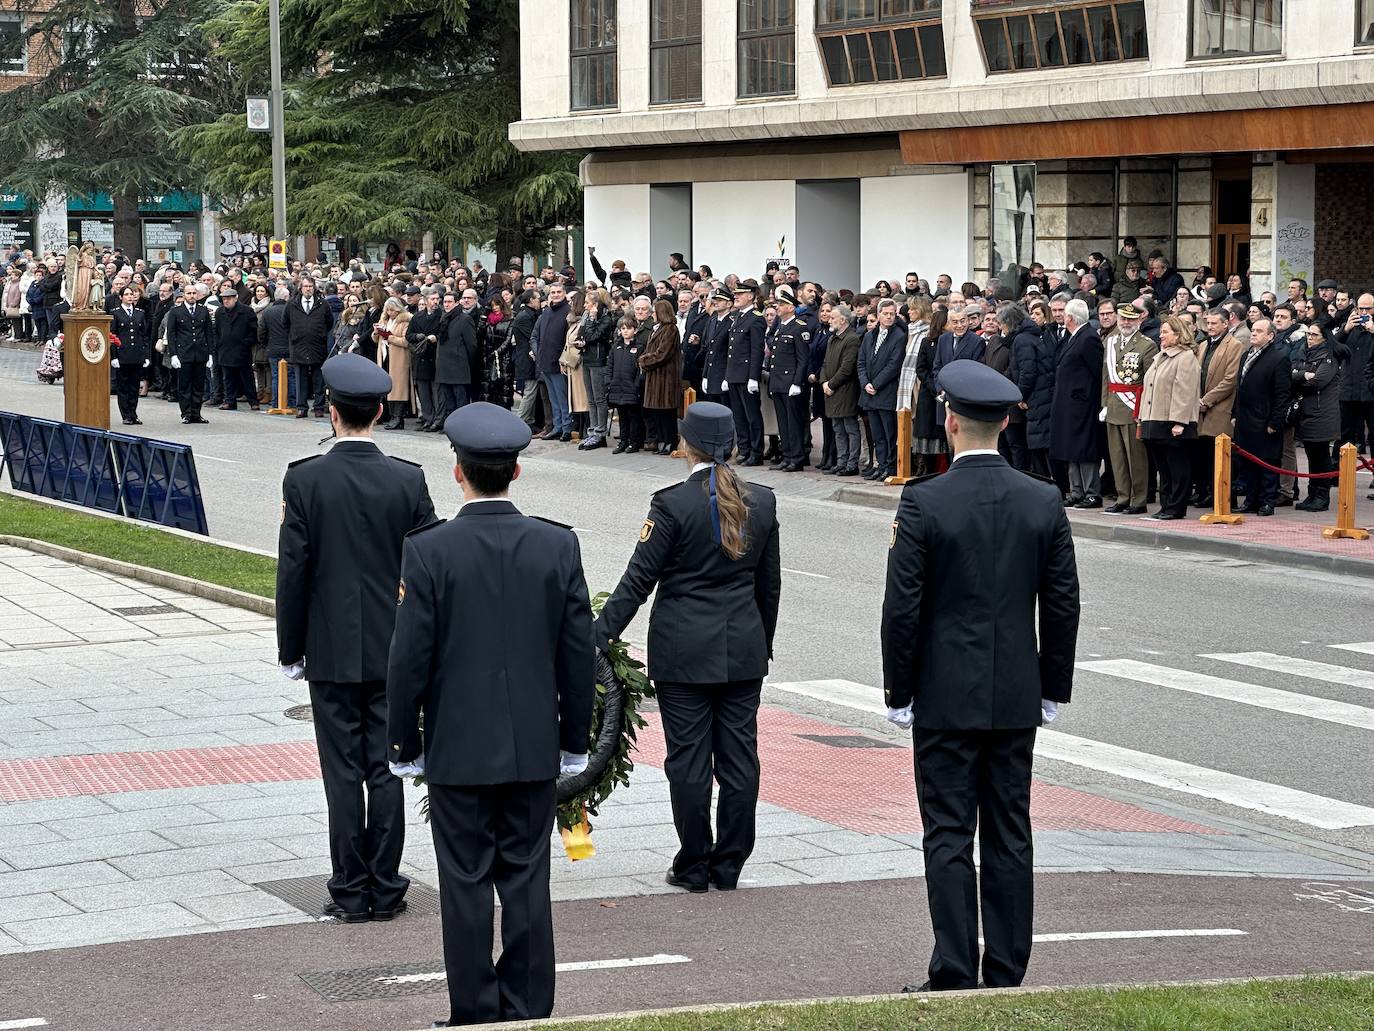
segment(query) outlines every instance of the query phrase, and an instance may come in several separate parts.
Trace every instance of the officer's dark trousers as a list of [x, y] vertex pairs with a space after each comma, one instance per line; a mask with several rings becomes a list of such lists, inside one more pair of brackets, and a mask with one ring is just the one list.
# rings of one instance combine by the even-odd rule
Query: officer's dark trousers
[[[1018, 986], [1024, 977], [1031, 949], [1033, 901], [1031, 829], [1029, 811], [1034, 728], [1002, 731], [939, 731], [916, 727], [913, 732], [917, 772], [917, 790], [924, 833], [925, 876], [935, 944], [929, 967], [930, 985], [936, 990], [975, 988], [979, 978], [979, 902], [981, 898], [983, 940], [982, 977], [988, 987]], [[980, 837], [981, 885], [973, 863], [974, 830]]]
[[201, 417], [201, 410], [204, 402], [205, 362], [193, 362], [183, 361], [177, 375], [177, 392], [180, 411], [182, 418], [196, 419]]
[[736, 431], [737, 451], [740, 459], [762, 458], [764, 451], [763, 431], [764, 426], [759, 393], [749, 393], [747, 385], [731, 383], [729, 389], [729, 405], [732, 411]]
[[[789, 398], [785, 393], [772, 393], [771, 397], [778, 422], [782, 458], [786, 463], [800, 465], [806, 454], [805, 439], [806, 426], [802, 419], [801, 407], [805, 404], [804, 397]], [[802, 402], [800, 406], [794, 402]]]
[[119, 410], [122, 419], [129, 420], [136, 419], [140, 386], [143, 373], [141, 363], [131, 362], [126, 366], [123, 362], [115, 372], [115, 376]]
[[410, 881], [398, 871], [404, 844], [404, 800], [401, 780], [390, 773], [387, 758], [387, 707], [384, 681], [357, 684], [310, 682], [310, 693], [328, 812], [332, 875], [327, 886], [334, 901], [346, 912], [393, 911], [403, 899]]
[[[554, 1005], [555, 967], [550, 891], [550, 840], [555, 814], [555, 781], [483, 786], [427, 785], [439, 880], [444, 954], [450, 1001], [450, 1023], [459, 1024], [545, 1018]], [[499, 962], [492, 963], [493, 885], [501, 900], [502, 953]]]
[[[757, 720], [762, 680], [752, 680], [718, 684], [655, 683], [667, 747], [665, 772], [669, 781], [671, 805], [681, 847], [672, 866], [677, 877], [690, 884], [704, 886], [710, 881], [727, 888], [734, 887], [755, 843], [755, 818], [760, 772], [757, 744]], [[711, 824], [712, 778], [720, 785], [714, 843]]]

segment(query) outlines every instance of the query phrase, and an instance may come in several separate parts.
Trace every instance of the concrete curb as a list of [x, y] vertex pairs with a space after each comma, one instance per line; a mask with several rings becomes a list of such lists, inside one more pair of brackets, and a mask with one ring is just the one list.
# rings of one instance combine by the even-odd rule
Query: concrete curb
[[829, 1003], [864, 1003], [904, 1001], [916, 1006], [930, 1002], [994, 996], [1024, 996], [1079, 991], [1116, 991], [1146, 988], [1184, 988], [1215, 987], [1263, 982], [1281, 983], [1319, 977], [1354, 979], [1374, 976], [1374, 971], [1355, 971], [1320, 974], [1296, 974], [1257, 978], [1236, 978], [1092, 985], [1048, 986], [960, 990], [917, 994], [898, 993], [877, 995], [715, 1004], [611, 1013], [575, 1017], [466, 1025], [474, 1029], [506, 1029], [562, 1027], [575, 1028], [589, 1023], [644, 1018], [659, 1018], [672, 1015], [725, 1013], [764, 1007], [797, 1008]]
[[[223, 604], [249, 610], [268, 617], [275, 617], [275, 600], [219, 585], [207, 583], [188, 577], [73, 549], [43, 541], [0, 533], [0, 543], [46, 555], [76, 564]], [[197, 535], [197, 540], [205, 540]]]
[[[1241, 560], [1369, 578], [1374, 578], [1374, 557], [1366, 559], [1286, 548], [1251, 542], [1225, 539], [1225, 529], [1217, 529], [1216, 534], [1200, 535], [1177, 533], [1124, 524], [1107, 525], [1069, 516], [1074, 537], [1213, 555]], [[834, 501], [895, 512], [901, 493], [899, 489], [856, 485], [843, 485], [831, 496]]]

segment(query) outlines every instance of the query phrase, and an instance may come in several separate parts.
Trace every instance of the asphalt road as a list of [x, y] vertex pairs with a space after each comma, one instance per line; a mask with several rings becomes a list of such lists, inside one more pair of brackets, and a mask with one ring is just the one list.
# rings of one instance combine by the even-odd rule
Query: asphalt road
[[[382, 987], [382, 976], [442, 971], [437, 917], [406, 917], [390, 924], [285, 926], [6, 957], [7, 991], [0, 1017], [45, 1019], [51, 1027], [156, 1031], [178, 1026], [214, 1031], [256, 1031], [262, 1027], [338, 1031], [418, 1028], [447, 1015], [443, 981], [433, 978], [398, 989]], [[556, 1016], [688, 1005], [890, 993], [923, 979], [929, 931], [920, 881], [873, 881], [718, 893], [562, 903], [555, 910], [559, 963], [676, 956], [677, 963], [559, 973]], [[1078, 985], [1374, 969], [1368, 913], [1350, 911], [1328, 885], [1282, 880], [1094, 874], [1038, 876], [1036, 934], [1173, 931], [1208, 934], [1036, 943], [1026, 984]], [[374, 997], [355, 1001], [330, 1001], [304, 979], [326, 972], [355, 972], [350, 981]], [[1370, 884], [1339, 886], [1369, 893]]]
[[[1242, 699], [1204, 684], [1203, 692], [1080, 671], [1073, 702], [1055, 728], [1058, 732], [1245, 779], [1258, 785], [1259, 806], [1237, 806], [1228, 792], [1201, 787], [1197, 793], [1039, 757], [1036, 771], [1048, 780], [1124, 795], [1184, 814], [1203, 812], [1239, 828], [1265, 828], [1301, 848], [1353, 850], [1355, 859], [1374, 860], [1374, 816], [1337, 828], [1302, 819], [1302, 800], [1276, 814], [1266, 801], [1274, 790], [1292, 789], [1359, 806], [1374, 806], [1374, 707], [1374, 656], [1330, 647], [1374, 639], [1367, 616], [1374, 588], [1366, 579], [1082, 539], [1077, 546], [1084, 605], [1079, 661], [1135, 659], [1168, 678], [1180, 671], [1202, 672], [1241, 686]], [[833, 478], [752, 470], [779, 492], [784, 590], [771, 682], [845, 681], [877, 691], [881, 681], [878, 630], [891, 516], [878, 510], [835, 502]], [[251, 413], [207, 411], [209, 426], [181, 426], [174, 405], [146, 398], [141, 407], [144, 435], [193, 444], [212, 537], [274, 551], [280, 508], [280, 481], [287, 462], [318, 452], [327, 424]], [[534, 443], [512, 496], [523, 510], [573, 524], [582, 539], [588, 582], [594, 592], [613, 588], [634, 546], [652, 491], [686, 474], [683, 463], [665, 458], [576, 452], [572, 446]], [[384, 450], [423, 464], [439, 514], [451, 514], [461, 502], [443, 437], [409, 432], [378, 432]], [[60, 419], [62, 391], [32, 381], [33, 354], [0, 349], [0, 408]], [[843, 704], [823, 686], [820, 700], [770, 689], [768, 700], [882, 734], [898, 734], [879, 718]], [[1199, 657], [1206, 654], [1263, 652], [1344, 669], [1337, 682]], [[643, 641], [647, 611], [627, 634]]]

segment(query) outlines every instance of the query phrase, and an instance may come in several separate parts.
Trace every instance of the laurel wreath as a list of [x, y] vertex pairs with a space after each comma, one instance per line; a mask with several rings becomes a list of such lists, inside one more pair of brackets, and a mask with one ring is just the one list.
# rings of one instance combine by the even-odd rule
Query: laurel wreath
[[[618, 787], [628, 786], [634, 765], [631, 753], [637, 748], [637, 733], [647, 725], [639, 710], [645, 699], [654, 698], [655, 692], [645, 672], [644, 664], [632, 656], [626, 643], [615, 639], [605, 653], [597, 655], [596, 673], [597, 679], [591, 732], [588, 745], [589, 761], [587, 770], [580, 774], [560, 778], [557, 790], [557, 825], [560, 830], [572, 829], [598, 814], [599, 808]], [[591, 601], [593, 616], [598, 616], [610, 594], [604, 592], [595, 596]], [[427, 795], [418, 802], [423, 820], [429, 821], [429, 804]], [[425, 784], [424, 776], [416, 776], [416, 786]]]

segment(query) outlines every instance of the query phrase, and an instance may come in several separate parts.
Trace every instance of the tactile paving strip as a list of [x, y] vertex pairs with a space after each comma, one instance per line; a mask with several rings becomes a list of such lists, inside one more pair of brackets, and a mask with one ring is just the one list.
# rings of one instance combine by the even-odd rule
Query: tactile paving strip
[[[324, 908], [331, 900], [327, 887], [328, 878], [323, 876], [309, 876], [256, 883], [256, 887], [284, 901], [316, 919], [322, 918]], [[406, 895], [408, 907], [405, 915], [434, 916], [440, 913], [439, 896], [437, 890], [413, 879]]]
[[298, 975], [304, 982], [325, 1000], [331, 1002], [347, 1002], [406, 997], [448, 991], [442, 958], [426, 963], [396, 964], [364, 968], [302, 973]]
[[836, 748], [871, 748], [875, 749], [894, 748], [900, 748], [897, 744], [860, 735], [834, 735], [812, 734], [800, 734], [796, 736], [803, 739]]

